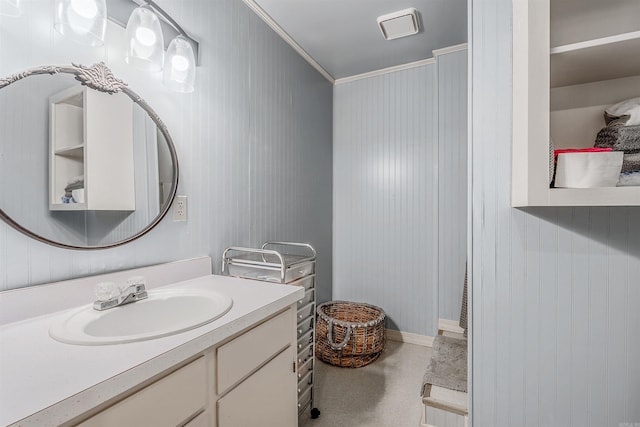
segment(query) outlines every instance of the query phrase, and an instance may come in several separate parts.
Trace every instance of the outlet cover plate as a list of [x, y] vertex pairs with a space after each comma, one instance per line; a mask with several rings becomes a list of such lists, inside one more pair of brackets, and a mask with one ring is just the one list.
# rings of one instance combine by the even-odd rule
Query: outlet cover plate
[[176, 195], [173, 205], [173, 221], [187, 221], [188, 208], [187, 200], [187, 196], [183, 195]]

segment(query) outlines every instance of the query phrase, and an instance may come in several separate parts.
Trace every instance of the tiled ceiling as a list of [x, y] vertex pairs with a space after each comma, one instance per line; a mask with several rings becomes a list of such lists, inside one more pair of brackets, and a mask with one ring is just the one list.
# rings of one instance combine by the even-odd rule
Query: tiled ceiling
[[[335, 79], [351, 76], [433, 57], [431, 51], [467, 42], [467, 0], [261, 0], [252, 0], [265, 12], [303, 49]], [[416, 35], [389, 41], [384, 40], [376, 20], [378, 16], [411, 7], [418, 9], [421, 22], [421, 31]]]

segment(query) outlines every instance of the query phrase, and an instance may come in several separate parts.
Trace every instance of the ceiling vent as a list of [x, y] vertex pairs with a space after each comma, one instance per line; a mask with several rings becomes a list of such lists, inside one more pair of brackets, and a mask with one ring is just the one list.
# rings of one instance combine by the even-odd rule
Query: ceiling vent
[[383, 35], [386, 40], [391, 40], [412, 35], [419, 32], [419, 22], [416, 8], [409, 8], [403, 10], [383, 15], [377, 18], [377, 20]]

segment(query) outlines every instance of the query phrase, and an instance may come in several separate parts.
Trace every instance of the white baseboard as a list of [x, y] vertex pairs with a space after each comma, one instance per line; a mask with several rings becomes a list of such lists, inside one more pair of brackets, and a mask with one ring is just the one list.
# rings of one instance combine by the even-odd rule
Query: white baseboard
[[439, 319], [439, 329], [444, 331], [453, 333], [462, 334], [464, 333], [464, 329], [459, 326], [459, 321], [452, 320], [446, 319]]
[[388, 339], [395, 341], [413, 344], [428, 347], [432, 347], [433, 343], [434, 337], [412, 333], [394, 330], [386, 329], [386, 334]]

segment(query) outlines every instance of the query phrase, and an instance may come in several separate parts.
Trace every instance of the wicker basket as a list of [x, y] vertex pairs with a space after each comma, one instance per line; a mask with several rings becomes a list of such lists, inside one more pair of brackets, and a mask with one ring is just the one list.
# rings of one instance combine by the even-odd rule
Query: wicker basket
[[318, 318], [316, 336], [317, 336], [316, 355], [320, 360], [335, 366], [357, 368], [370, 364], [378, 358], [385, 346], [386, 337], [384, 328], [385, 314], [381, 308], [367, 304], [342, 301], [331, 301], [320, 305], [317, 309]]

